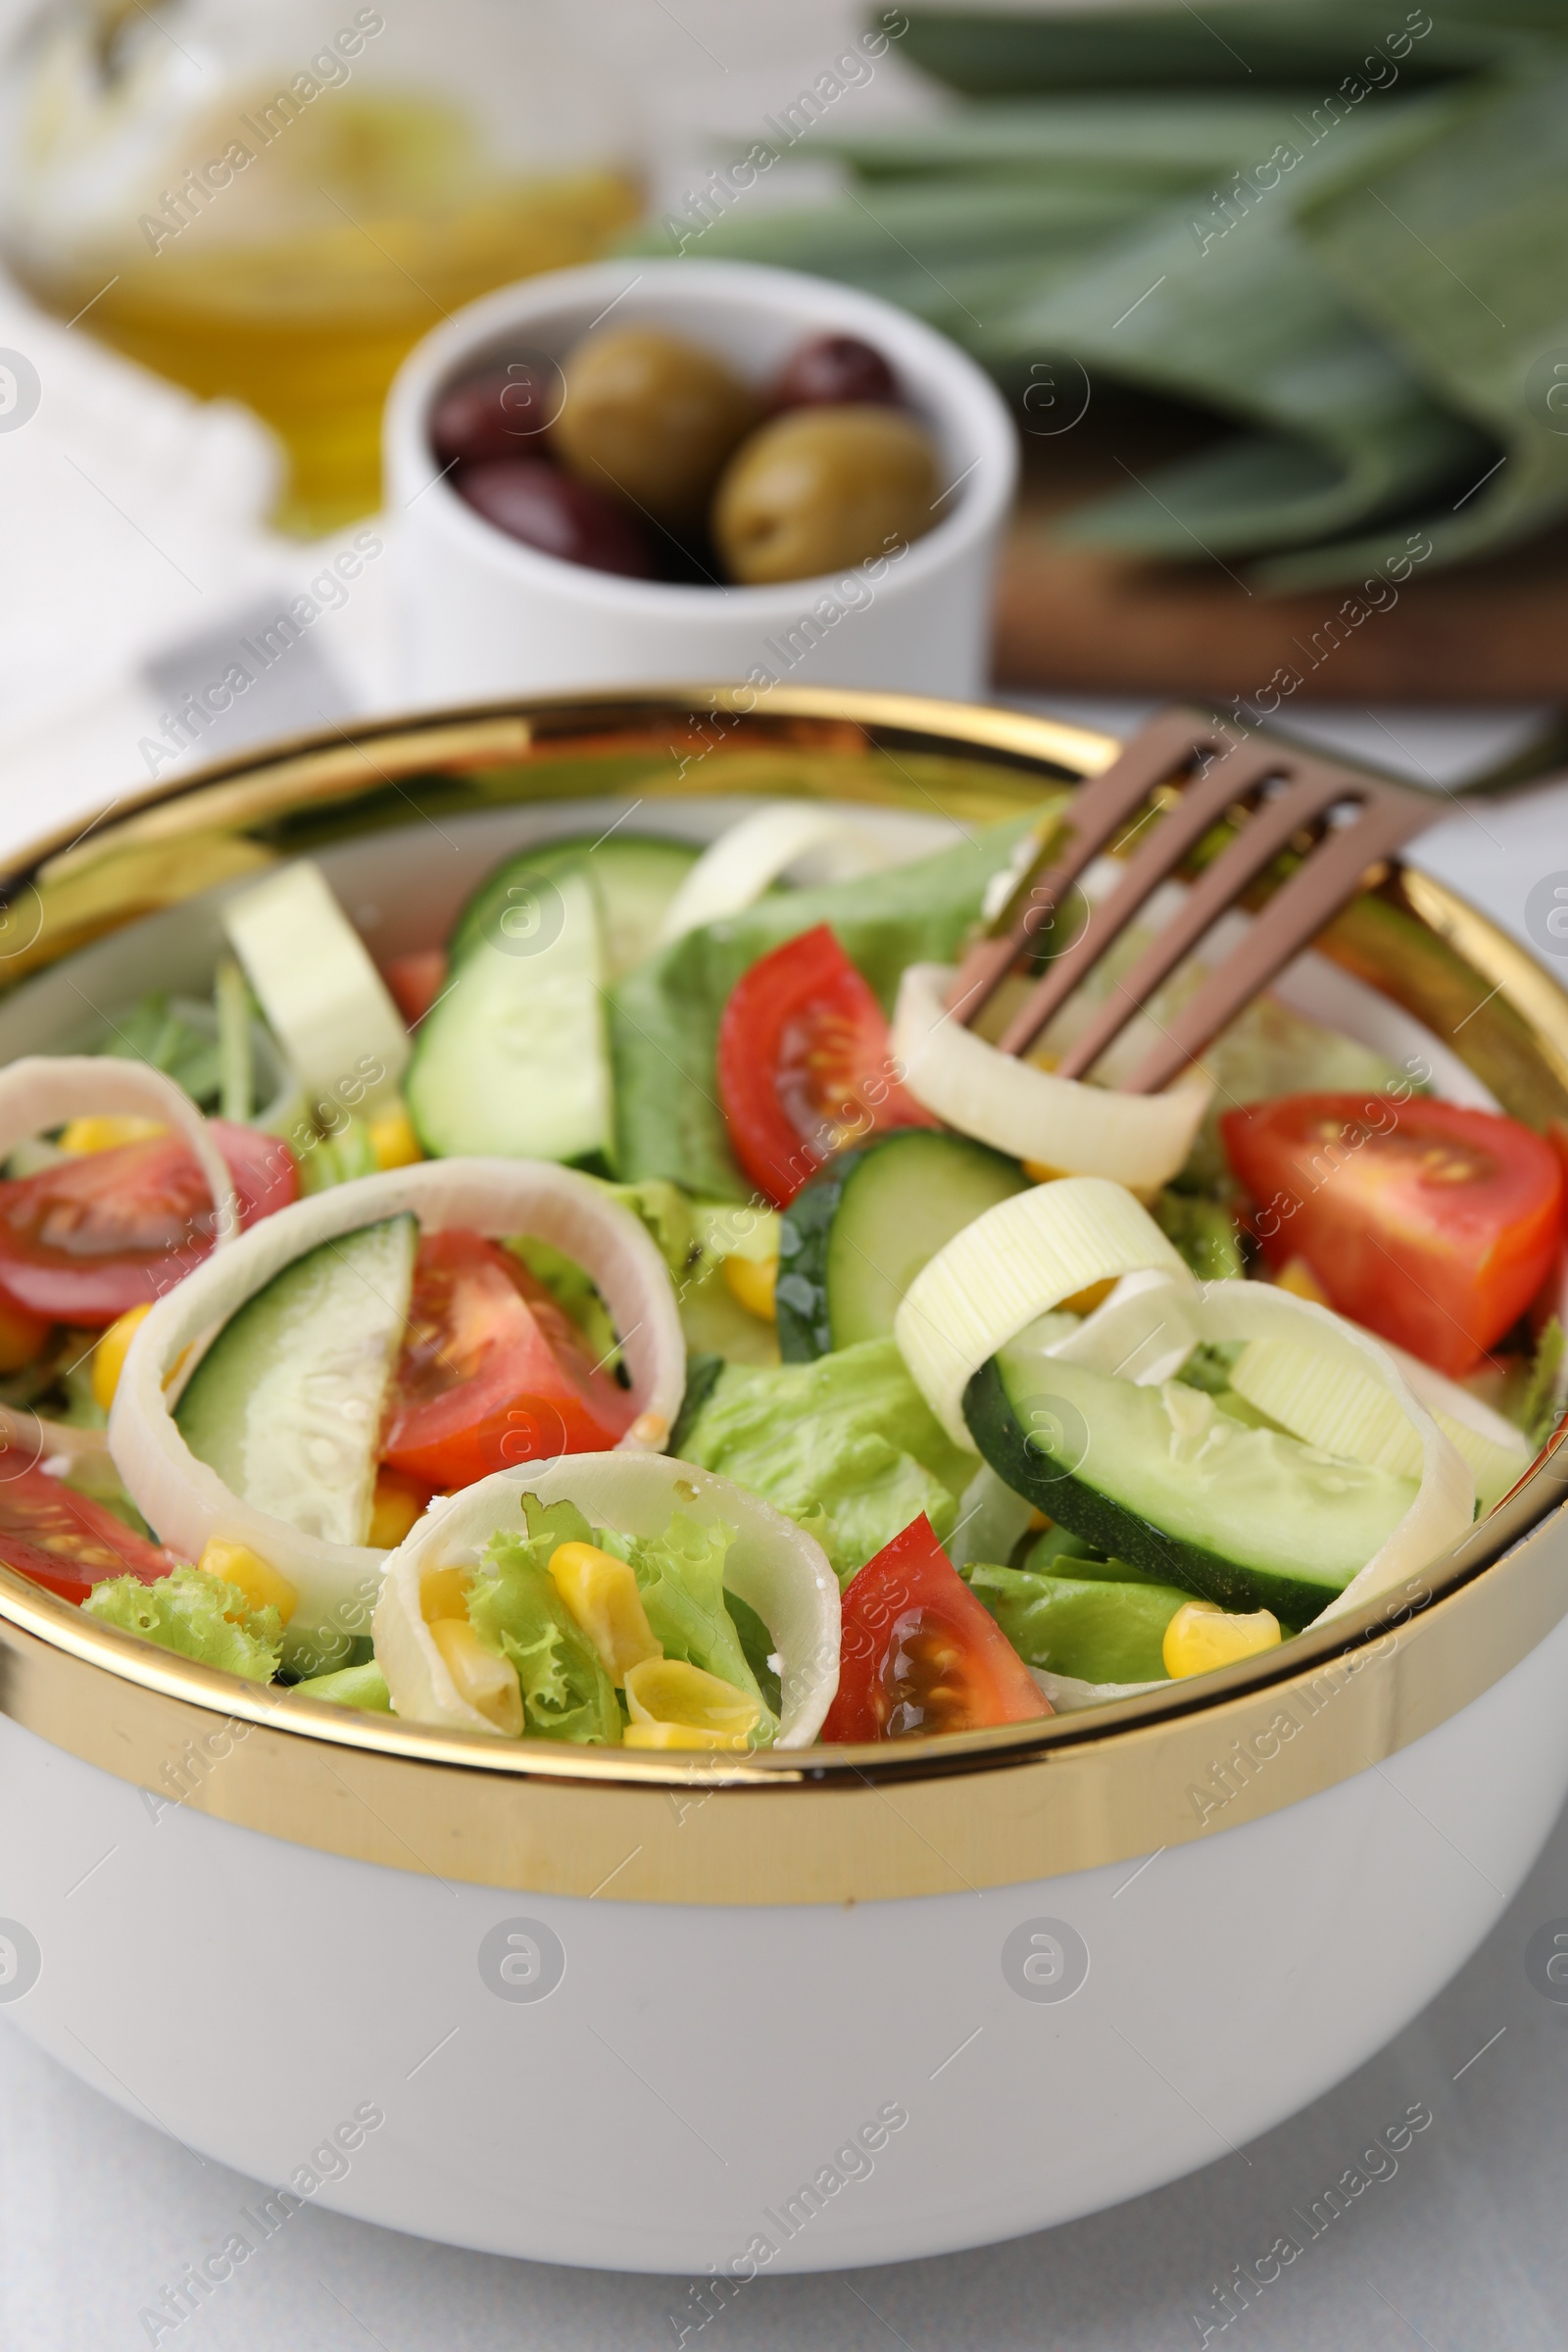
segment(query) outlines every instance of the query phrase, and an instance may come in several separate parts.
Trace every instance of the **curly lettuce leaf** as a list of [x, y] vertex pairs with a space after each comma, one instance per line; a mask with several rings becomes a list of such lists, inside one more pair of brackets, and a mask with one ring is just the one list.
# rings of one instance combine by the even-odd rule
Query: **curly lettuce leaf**
[[83, 1611], [186, 1657], [259, 1683], [271, 1682], [279, 1662], [283, 1628], [276, 1608], [270, 1604], [258, 1610], [239, 1588], [197, 1567], [183, 1565], [151, 1585], [128, 1576], [99, 1582], [82, 1604]]
[[622, 1718], [616, 1692], [597, 1654], [563, 1601], [546, 1566], [553, 1551], [566, 1542], [594, 1542], [593, 1529], [569, 1501], [543, 1507], [531, 1494], [522, 1499], [528, 1534], [501, 1533], [492, 1538], [468, 1596], [468, 1619], [481, 1642], [494, 1653], [509, 1658], [517, 1671], [523, 1700], [525, 1735], [581, 1743], [619, 1743]]
[[683, 1434], [683, 1458], [734, 1480], [796, 1520], [820, 1542], [842, 1584], [922, 1512], [943, 1541], [956, 1524], [959, 1497], [976, 1468], [974, 1456], [953, 1446], [912, 1381], [893, 1338], [863, 1342], [806, 1363], [766, 1367], [726, 1364]]
[[735, 1531], [719, 1522], [706, 1525], [677, 1512], [660, 1537], [625, 1539], [604, 1531], [595, 1540], [631, 1564], [652, 1631], [668, 1658], [683, 1660], [731, 1684], [757, 1702], [761, 1714], [755, 1738], [760, 1745], [769, 1743], [777, 1729], [776, 1718], [747, 1657], [745, 1645], [723, 1587], [723, 1567]]

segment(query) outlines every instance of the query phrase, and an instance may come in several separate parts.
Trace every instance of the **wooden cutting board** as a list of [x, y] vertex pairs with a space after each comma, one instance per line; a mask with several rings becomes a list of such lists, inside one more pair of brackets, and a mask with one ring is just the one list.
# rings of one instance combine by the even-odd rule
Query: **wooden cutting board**
[[1100, 429], [1032, 445], [1001, 573], [996, 662], [999, 682], [1009, 686], [1116, 693], [1199, 695], [1223, 707], [1239, 698], [1273, 714], [1302, 701], [1465, 703], [1568, 700], [1568, 530], [1484, 563], [1377, 589], [1380, 611], [1342, 588], [1271, 597], [1244, 580], [1241, 561], [1156, 566], [1060, 545], [1050, 536], [1050, 523], [1087, 498], [1127, 484], [1117, 457], [1141, 473], [1194, 442], [1145, 414], [1108, 419]]

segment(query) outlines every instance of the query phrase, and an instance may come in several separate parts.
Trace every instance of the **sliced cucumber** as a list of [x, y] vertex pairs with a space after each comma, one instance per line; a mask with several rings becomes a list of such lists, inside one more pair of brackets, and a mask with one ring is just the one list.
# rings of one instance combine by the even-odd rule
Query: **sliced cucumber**
[[287, 1267], [232, 1317], [198, 1365], [176, 1408], [175, 1419], [189, 1449], [217, 1472], [232, 1493], [303, 1532], [345, 1546], [365, 1544], [370, 1521], [384, 1405], [406, 1325], [418, 1229], [413, 1215], [402, 1215], [322, 1245]]
[[495, 938], [511, 916], [531, 920], [539, 882], [558, 883], [564, 871], [586, 863], [600, 898], [606, 982], [613, 982], [652, 953], [665, 911], [700, 856], [698, 847], [662, 838], [616, 834], [598, 841], [585, 837], [540, 844], [511, 858], [489, 875], [462, 911], [448, 946], [454, 967], [482, 941]]
[[1176, 1382], [1149, 1389], [1023, 1348], [1004, 1348], [974, 1375], [965, 1393], [964, 1415], [981, 1452], [1010, 1487], [1102, 1551], [1231, 1609], [1269, 1608], [1288, 1625], [1298, 1626], [1315, 1617], [1376, 1552], [1416, 1497], [1417, 1481], [1329, 1456], [1272, 1429], [1252, 1428], [1218, 1410], [1213, 1396]]
[[1061, 1562], [1067, 1573], [1036, 1573], [984, 1564], [965, 1571], [965, 1580], [1028, 1665], [1086, 1682], [1123, 1684], [1166, 1679], [1161, 1646], [1170, 1620], [1191, 1596], [1184, 1588], [1148, 1582], [1112, 1582], [1072, 1575], [1070, 1561]]
[[453, 980], [422, 1024], [405, 1089], [409, 1110], [420, 1143], [432, 1156], [488, 1155], [571, 1161], [604, 1152], [611, 1135], [611, 1092], [603, 1004], [604, 973], [599, 910], [594, 884], [581, 861], [529, 888], [531, 896], [514, 901], [517, 923], [492, 937], [480, 936], [456, 967]]
[[912, 1279], [955, 1235], [997, 1202], [1028, 1188], [1018, 1163], [966, 1137], [908, 1128], [838, 1156], [799, 1194], [782, 1217], [776, 1305], [780, 1352], [785, 1361], [802, 1361], [892, 1332], [896, 1313]]

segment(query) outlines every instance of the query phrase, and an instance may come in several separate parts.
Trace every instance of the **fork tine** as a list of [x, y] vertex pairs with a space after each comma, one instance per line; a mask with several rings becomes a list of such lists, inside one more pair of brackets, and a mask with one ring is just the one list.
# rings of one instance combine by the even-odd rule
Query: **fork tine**
[[1061, 1076], [1081, 1077], [1148, 1004], [1152, 996], [1292, 838], [1348, 797], [1346, 778], [1320, 771], [1292, 783], [1272, 801], [1253, 811], [1221, 856], [1190, 888], [1182, 904], [1056, 1066]]
[[1413, 791], [1375, 780], [1355, 819], [1331, 833], [1269, 900], [1263, 915], [1253, 921], [1247, 939], [1213, 971], [1120, 1092], [1138, 1094], [1157, 1093], [1181, 1072], [1299, 954], [1308, 948], [1330, 919], [1355, 896], [1367, 871], [1434, 821], [1430, 803]]
[[[1095, 911], [1082, 937], [1051, 965], [999, 1041], [1003, 1053], [1024, 1054], [1086, 972], [1102, 957], [1150, 899], [1231, 806], [1261, 789], [1281, 769], [1281, 754], [1268, 746], [1239, 746], [1185, 789], [1179, 805], [1166, 815], [1129, 862], [1122, 880]], [[1158, 981], [1143, 979], [1146, 968], [1214, 874], [1234, 872], [1237, 861], [1248, 867], [1240, 880], [1228, 882], [1216, 906], [1223, 907], [1309, 815], [1319, 813], [1315, 806], [1290, 820], [1281, 832], [1273, 808], [1256, 811], [1217, 862], [1138, 966], [1138, 978], [1150, 991]], [[1059, 1066], [1060, 1075], [1079, 1075], [1137, 1010], [1131, 1004], [1087, 1060], [1078, 1047]], [[1263, 827], [1279, 838], [1253, 855], [1254, 838]], [[1163, 965], [1158, 978], [1174, 966], [1184, 949]], [[1300, 787], [1280, 798], [1301, 800]], [[1127, 982], [1128, 994], [1136, 993], [1137, 981]], [[1113, 1005], [1103, 1008], [1102, 1019], [1115, 1012]], [[1315, 798], [1321, 799], [1327, 787], [1320, 784]]]
[[1114, 762], [1090, 783], [1079, 787], [1065, 815], [1071, 834], [1065, 850], [1047, 865], [1058, 828], [1051, 827], [1034, 867], [1020, 878], [996, 936], [982, 937], [964, 956], [949, 997], [948, 1008], [958, 1020], [972, 1024], [1038, 931], [1044, 928], [1067, 889], [1157, 787], [1206, 754], [1217, 759], [1236, 747], [1237, 740], [1224, 726], [1194, 711], [1178, 709], [1160, 714], [1136, 735]]

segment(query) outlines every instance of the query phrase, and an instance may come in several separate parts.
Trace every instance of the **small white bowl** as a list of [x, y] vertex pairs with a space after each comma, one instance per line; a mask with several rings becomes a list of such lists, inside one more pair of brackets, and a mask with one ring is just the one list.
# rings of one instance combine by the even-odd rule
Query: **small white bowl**
[[[416, 701], [471, 702], [523, 692], [706, 680], [858, 686], [972, 700], [987, 683], [994, 560], [1018, 471], [1015, 433], [1005, 406], [988, 377], [950, 341], [895, 307], [825, 279], [744, 263], [626, 259], [533, 277], [474, 302], [416, 346], [396, 377], [385, 414], [386, 497], [400, 530], [399, 588], [402, 677]], [[598, 321], [659, 325], [718, 353], [755, 384], [765, 383], [796, 345], [819, 333], [851, 333], [873, 345], [892, 366], [910, 408], [937, 437], [943, 466], [941, 518], [926, 535], [884, 564], [765, 587], [673, 585], [633, 579], [562, 562], [510, 538], [466, 505], [441, 473], [427, 434], [433, 402], [452, 383], [490, 363], [529, 354], [559, 360]]]

